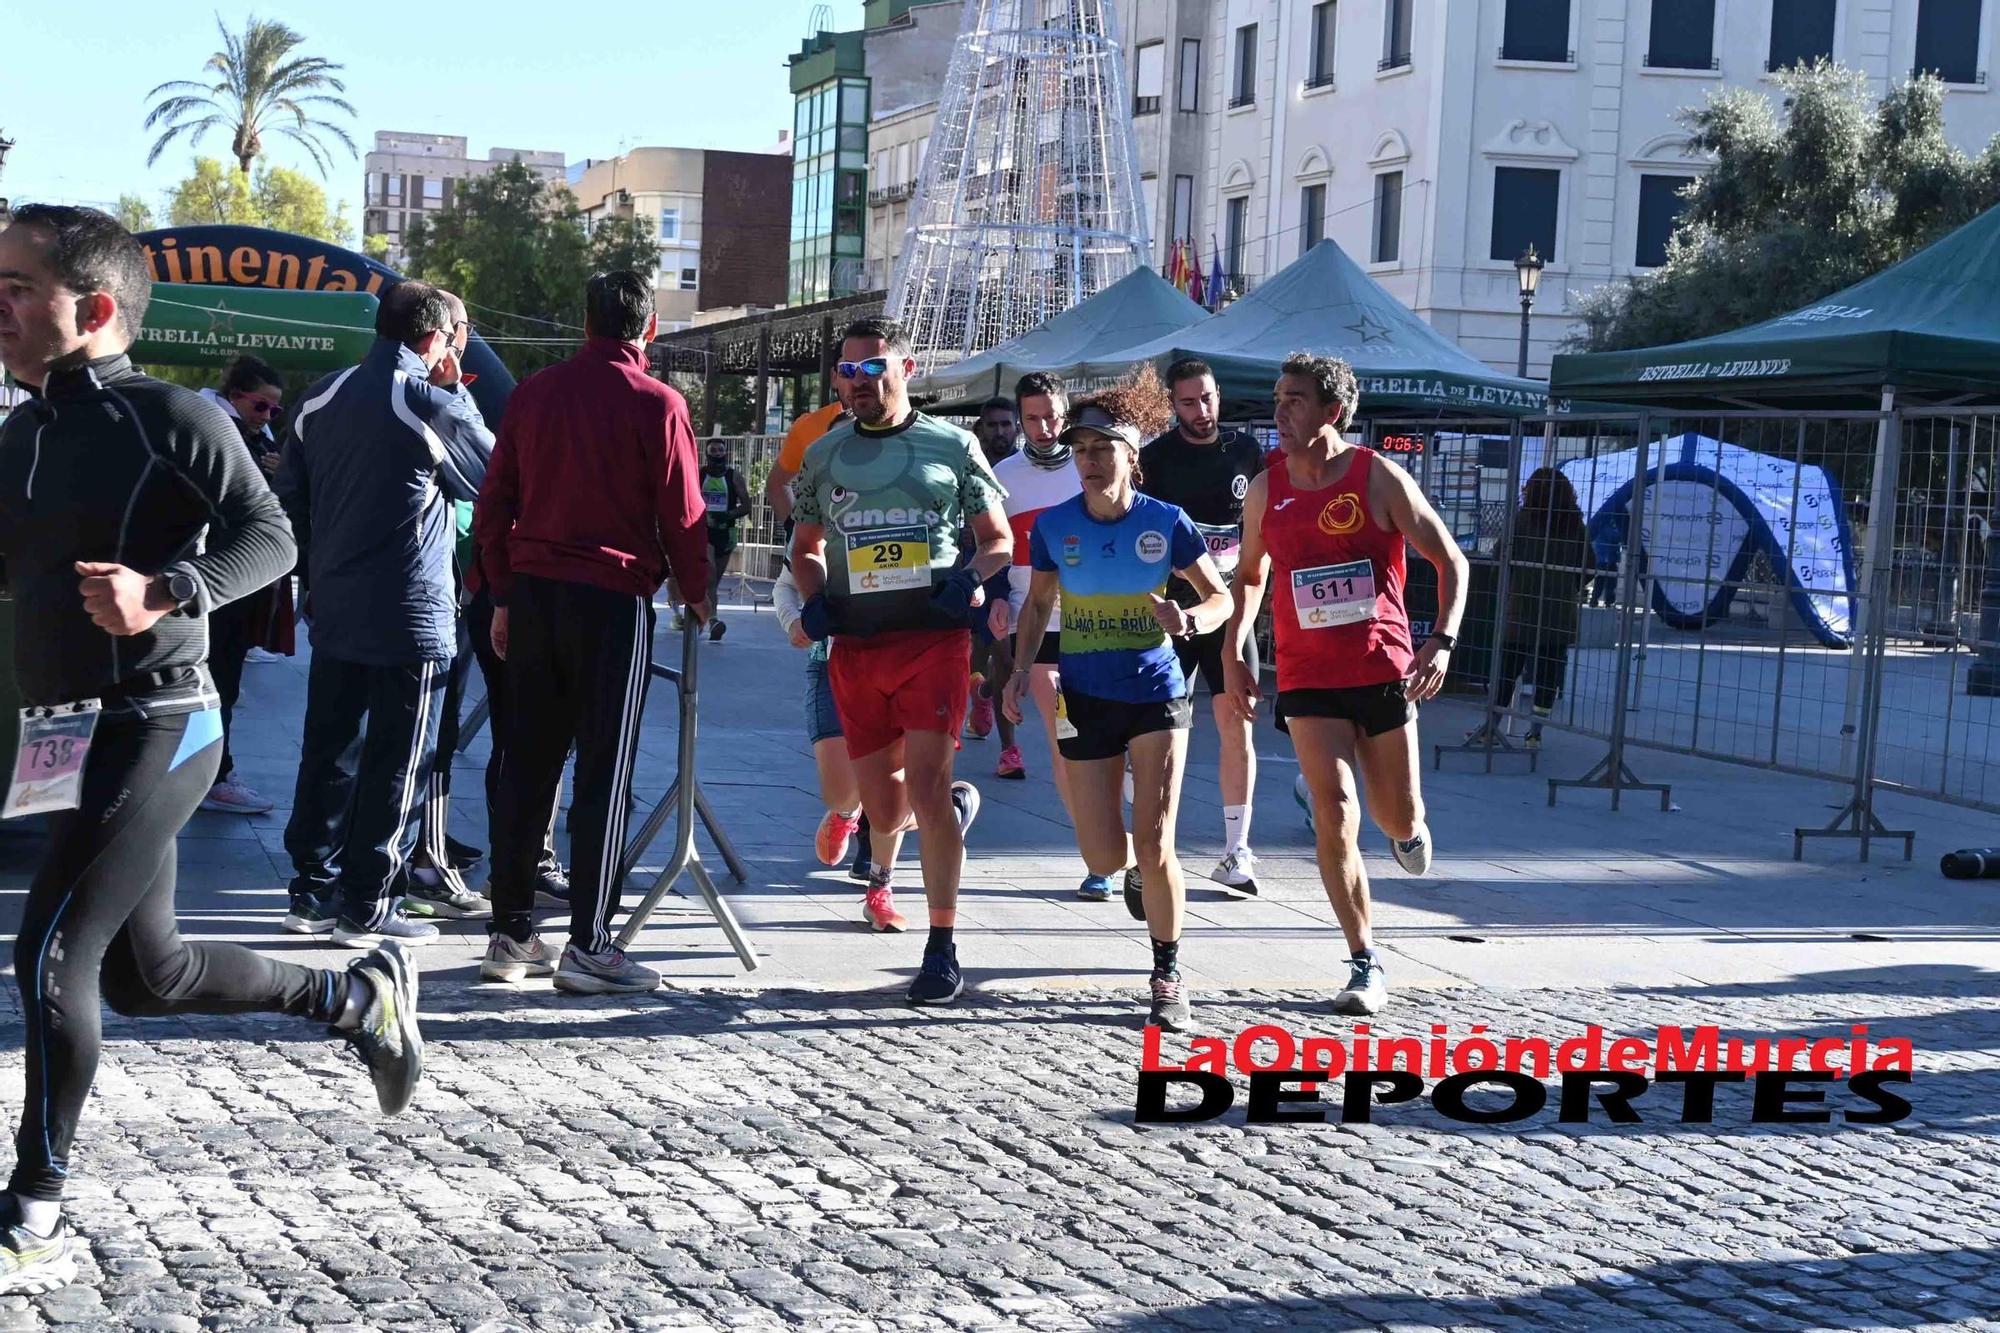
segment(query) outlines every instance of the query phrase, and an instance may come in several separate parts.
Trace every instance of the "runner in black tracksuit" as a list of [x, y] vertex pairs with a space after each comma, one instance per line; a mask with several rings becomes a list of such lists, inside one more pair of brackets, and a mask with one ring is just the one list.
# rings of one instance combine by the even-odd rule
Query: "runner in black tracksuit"
[[226, 415], [194, 393], [140, 375], [124, 355], [151, 291], [143, 254], [120, 226], [96, 210], [29, 206], [0, 235], [0, 360], [37, 395], [0, 425], [0, 553], [16, 612], [14, 668], [24, 702], [41, 709], [101, 700], [102, 711], [83, 762], [79, 804], [50, 814], [48, 849], [23, 902], [13, 958], [22, 1000], [26, 1092], [9, 1192], [0, 1198], [0, 1293], [46, 1291], [73, 1279], [76, 1265], [59, 1211], [73, 1135], [98, 1062], [102, 1000], [123, 1014], [282, 1012], [337, 1025], [370, 1063], [385, 1111], [407, 1106], [420, 1070], [415, 973], [393, 944], [358, 961], [346, 974], [271, 961], [237, 945], [183, 941], [174, 918], [175, 837], [214, 781], [223, 737], [218, 700], [205, 667], [208, 612], [280, 578], [292, 565], [295, 545], [285, 519]]

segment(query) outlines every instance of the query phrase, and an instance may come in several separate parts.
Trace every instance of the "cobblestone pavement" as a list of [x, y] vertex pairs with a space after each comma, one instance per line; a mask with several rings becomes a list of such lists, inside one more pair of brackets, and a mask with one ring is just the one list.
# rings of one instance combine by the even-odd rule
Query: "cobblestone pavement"
[[[264, 1018], [110, 1023], [106, 1062], [80, 1137], [71, 1212], [91, 1250], [82, 1283], [45, 1299], [0, 1301], [0, 1328], [246, 1329], [1067, 1328], [2000, 1328], [2000, 1250], [2000, 984], [1951, 969], [1894, 968], [1760, 986], [1604, 991], [1408, 991], [1375, 1025], [1377, 1035], [1426, 1035], [1432, 1022], [1562, 1038], [1595, 1021], [1617, 1032], [1710, 1021], [1745, 1034], [1845, 1035], [1856, 1020], [1916, 1043], [1915, 1115], [1892, 1127], [1749, 1126], [1746, 1089], [1724, 1089], [1713, 1126], [1678, 1125], [1678, 1096], [1640, 1125], [1559, 1125], [1551, 1109], [1518, 1126], [1448, 1123], [1426, 1101], [1378, 1109], [1374, 1125], [1246, 1126], [1241, 1108], [1198, 1127], [1133, 1124], [1141, 1029], [1135, 994], [977, 993], [953, 1010], [912, 1012], [894, 994], [682, 993], [590, 1002], [440, 983], [427, 992], [430, 1077], [410, 1116], [382, 1122], [349, 1055], [314, 1033]], [[1262, 1020], [1329, 1036], [1347, 1032], [1317, 993], [1198, 995], [1202, 1030], [1228, 1034]], [[19, 1097], [18, 1056], [0, 1079], [0, 1098]]]

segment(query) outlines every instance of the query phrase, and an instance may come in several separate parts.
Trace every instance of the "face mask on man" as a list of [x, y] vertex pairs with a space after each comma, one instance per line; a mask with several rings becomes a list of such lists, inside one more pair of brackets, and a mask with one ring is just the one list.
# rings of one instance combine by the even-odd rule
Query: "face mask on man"
[[709, 454], [706, 459], [705, 471], [712, 473], [717, 473], [726, 469], [727, 465], [726, 455]]

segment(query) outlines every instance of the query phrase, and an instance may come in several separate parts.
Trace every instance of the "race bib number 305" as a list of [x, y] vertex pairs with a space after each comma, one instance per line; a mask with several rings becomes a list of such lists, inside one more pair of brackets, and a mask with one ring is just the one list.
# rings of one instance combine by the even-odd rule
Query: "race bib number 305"
[[1366, 559], [1347, 563], [1297, 570], [1292, 573], [1292, 594], [1299, 625], [1305, 629], [1319, 629], [1376, 619], [1376, 590], [1372, 563]]
[[15, 818], [31, 814], [74, 809], [79, 803], [84, 764], [101, 708], [95, 700], [54, 709], [32, 708], [21, 710], [20, 739], [4, 810], [0, 810], [0, 818]]
[[921, 525], [873, 529], [848, 533], [847, 541], [848, 590], [851, 595], [930, 587], [931, 556], [928, 530]]
[[1240, 560], [1241, 526], [1230, 525], [1226, 526], [1197, 524], [1196, 528], [1203, 540], [1208, 554], [1220, 573], [1226, 576], [1232, 575], [1236, 570]]

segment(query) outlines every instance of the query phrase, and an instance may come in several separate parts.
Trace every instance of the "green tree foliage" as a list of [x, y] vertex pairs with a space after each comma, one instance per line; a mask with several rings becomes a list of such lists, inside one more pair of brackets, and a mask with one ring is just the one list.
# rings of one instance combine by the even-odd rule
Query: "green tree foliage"
[[344, 203], [331, 209], [323, 186], [302, 174], [282, 167], [260, 167], [253, 177], [230, 171], [216, 158], [196, 158], [193, 172], [167, 195], [167, 216], [173, 225], [216, 223], [262, 226], [345, 245], [352, 238]]
[[447, 209], [413, 219], [404, 238], [408, 275], [441, 285], [466, 300], [483, 334], [517, 378], [568, 356], [582, 338], [584, 284], [592, 271], [616, 267], [632, 268], [651, 280], [657, 271], [657, 242], [650, 230], [632, 219], [611, 219], [587, 234], [577, 200], [564, 186], [548, 187], [516, 160], [459, 185]]
[[120, 223], [128, 232], [137, 233], [153, 229], [157, 224], [152, 208], [141, 196], [128, 193], [120, 196], [116, 206], [115, 215]]
[[190, 145], [199, 144], [211, 130], [223, 130], [231, 135], [230, 151], [245, 176], [265, 150], [266, 133], [291, 140], [304, 150], [324, 177], [331, 161], [325, 138], [336, 139], [354, 157], [358, 150], [345, 128], [323, 117], [334, 110], [353, 117], [354, 107], [335, 94], [346, 91], [337, 74], [344, 67], [321, 58], [297, 54], [306, 38], [282, 23], [249, 17], [240, 33], [232, 33], [217, 17], [223, 48], [204, 62], [203, 73], [210, 81], [173, 80], [156, 86], [146, 96], [158, 99], [144, 121], [144, 128], [164, 127], [146, 161], [152, 166], [176, 139], [185, 135]]
[[1975, 159], [1952, 147], [1943, 130], [1944, 85], [1930, 74], [1898, 86], [1879, 104], [1872, 103], [1863, 74], [1823, 62], [1773, 75], [1786, 99], [1782, 111], [1758, 89], [1731, 89], [1682, 114], [1693, 152], [1713, 155], [1714, 167], [1692, 185], [1663, 267], [1639, 278], [1604, 285], [1577, 302], [1583, 328], [1569, 343], [1577, 351], [1621, 350], [1705, 336], [1777, 316], [1833, 293], [1908, 255], [2000, 200], [2000, 138]]

